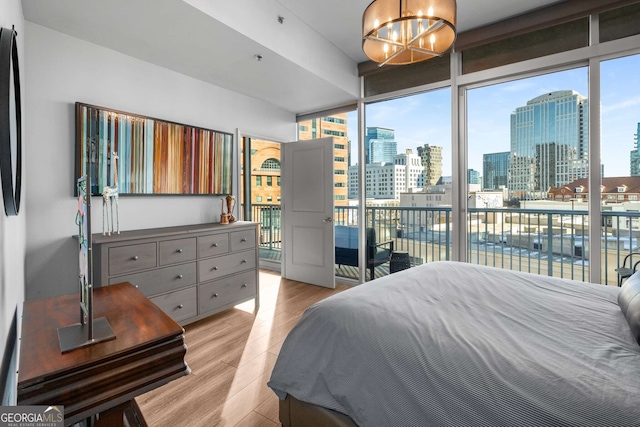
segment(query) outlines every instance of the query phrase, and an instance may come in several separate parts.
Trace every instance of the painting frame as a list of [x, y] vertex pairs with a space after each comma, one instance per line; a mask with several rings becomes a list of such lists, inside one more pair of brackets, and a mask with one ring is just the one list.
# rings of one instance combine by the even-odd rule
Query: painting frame
[[[75, 177], [87, 175], [87, 156], [91, 163], [91, 195], [97, 196], [102, 195], [104, 187], [116, 185], [120, 196], [171, 195], [224, 195], [232, 193], [233, 169], [233, 134], [93, 105], [76, 101], [75, 106], [76, 126]], [[118, 159], [116, 163], [112, 157], [115, 152]], [[74, 181], [74, 196], [78, 195]]]

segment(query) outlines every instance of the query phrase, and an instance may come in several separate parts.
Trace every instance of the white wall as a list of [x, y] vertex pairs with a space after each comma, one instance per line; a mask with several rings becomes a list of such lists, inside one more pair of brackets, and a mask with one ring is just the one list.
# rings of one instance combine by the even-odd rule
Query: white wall
[[[5, 345], [14, 315], [18, 317], [17, 327], [19, 330], [20, 318], [25, 292], [25, 276], [26, 216], [27, 210], [24, 203], [21, 204], [19, 215], [9, 217], [5, 215], [2, 202], [0, 202], [0, 350], [0, 358], [2, 358], [5, 349]], [[20, 0], [7, 0], [0, 2], [0, 26], [10, 29], [13, 25], [18, 33], [17, 40], [23, 102], [23, 130], [28, 126], [28, 121], [24, 115], [25, 77], [24, 79], [25, 63], [24, 53], [25, 49], [25, 24]], [[22, 187], [24, 192], [27, 181], [23, 175]]]
[[[74, 222], [77, 204], [73, 196], [74, 174], [75, 123], [74, 102], [80, 102], [236, 134], [236, 130], [268, 136], [276, 140], [295, 140], [295, 115], [268, 104], [77, 39], [26, 21], [26, 62], [28, 66], [25, 80], [28, 88], [26, 100], [26, 115], [29, 124], [26, 130], [26, 148], [27, 178], [31, 185], [26, 196], [26, 205], [30, 214], [27, 219], [26, 272], [26, 299], [32, 299], [76, 292], [78, 270], [77, 243], [71, 236], [78, 233]], [[219, 197], [183, 196], [131, 197], [120, 197], [120, 222], [121, 230], [213, 222], [219, 219]], [[102, 232], [102, 200], [94, 199], [92, 213], [93, 233]]]

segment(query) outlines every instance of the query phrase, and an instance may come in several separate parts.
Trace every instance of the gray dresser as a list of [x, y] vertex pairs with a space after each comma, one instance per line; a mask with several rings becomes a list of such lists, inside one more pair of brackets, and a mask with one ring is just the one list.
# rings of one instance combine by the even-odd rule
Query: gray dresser
[[104, 286], [122, 282], [130, 282], [152, 301], [180, 324], [187, 324], [254, 298], [255, 306], [259, 307], [258, 256], [258, 223], [238, 221], [227, 225], [207, 224], [126, 231], [118, 235], [105, 236], [98, 234], [92, 235], [94, 286]]

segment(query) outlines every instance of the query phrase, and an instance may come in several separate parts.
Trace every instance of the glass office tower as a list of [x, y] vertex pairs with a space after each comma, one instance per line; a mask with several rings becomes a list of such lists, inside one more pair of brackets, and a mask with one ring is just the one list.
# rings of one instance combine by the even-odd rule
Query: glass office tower
[[549, 188], [565, 185], [577, 179], [588, 177], [588, 99], [573, 90], [565, 90], [545, 94], [528, 101], [526, 106], [517, 108], [511, 116], [511, 132], [510, 165], [508, 183], [510, 197], [516, 197], [522, 199], [544, 199]]
[[491, 153], [483, 154], [483, 189], [488, 191], [506, 188], [508, 184], [508, 175], [510, 160], [510, 151], [505, 152]]
[[365, 147], [366, 163], [369, 164], [382, 162], [393, 163], [397, 153], [397, 143], [395, 140], [394, 130], [392, 129], [375, 127], [367, 127], [366, 130]]

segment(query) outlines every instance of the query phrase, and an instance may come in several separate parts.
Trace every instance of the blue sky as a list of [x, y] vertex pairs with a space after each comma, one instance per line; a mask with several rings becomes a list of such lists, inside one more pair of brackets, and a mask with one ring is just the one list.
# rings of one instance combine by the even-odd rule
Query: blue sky
[[[588, 68], [579, 68], [471, 90], [468, 97], [469, 143], [469, 167], [482, 172], [482, 154], [509, 150], [510, 126], [510, 115], [518, 107], [526, 105], [527, 101], [545, 93], [560, 90], [574, 90], [588, 98]], [[640, 120], [640, 54], [603, 62], [601, 68], [602, 162], [604, 166], [604, 176], [629, 176], [629, 153], [632, 149]], [[450, 91], [448, 88], [403, 98], [367, 105], [366, 110], [366, 127], [382, 127], [394, 129], [399, 153], [408, 148], [414, 148], [425, 143], [443, 146], [443, 175], [451, 175]], [[357, 131], [356, 112], [348, 113], [348, 136], [353, 142], [357, 141]], [[352, 164], [357, 163], [357, 150], [352, 151]]]

